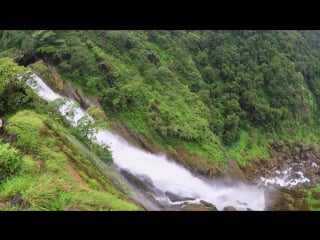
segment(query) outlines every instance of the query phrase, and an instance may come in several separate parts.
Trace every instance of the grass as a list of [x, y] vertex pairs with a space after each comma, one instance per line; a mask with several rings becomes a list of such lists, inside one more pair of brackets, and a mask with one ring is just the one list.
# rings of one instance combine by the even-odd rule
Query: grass
[[10, 199], [19, 193], [22, 197], [26, 205], [18, 207], [9, 206], [4, 210], [20, 210], [26, 206], [31, 210], [66, 210], [70, 209], [87, 210], [140, 210], [140, 208], [124, 196], [92, 163], [87, 157], [85, 153], [69, 140], [66, 136], [68, 131], [64, 130], [60, 132], [64, 127], [51, 121], [48, 117], [28, 110], [24, 110], [17, 113], [9, 118], [5, 129], [12, 134], [16, 134], [18, 140], [14, 143], [15, 147], [24, 153], [22, 160], [22, 169], [20, 173], [4, 182], [0, 187], [0, 201]]
[[254, 130], [250, 131], [250, 136], [247, 131], [241, 130], [239, 139], [233, 144], [227, 148], [227, 153], [229, 157], [234, 159], [239, 165], [243, 166], [251, 162], [251, 160], [259, 158], [262, 159], [267, 159], [269, 156], [267, 149], [269, 144], [272, 139], [266, 137], [266, 135], [262, 133], [258, 130]]
[[314, 210], [319, 211], [320, 209], [320, 200], [318, 197], [317, 199], [312, 196], [312, 193], [315, 193], [320, 195], [320, 185], [318, 185], [313, 188], [308, 190], [306, 190], [308, 194], [307, 193], [308, 198], [307, 196], [307, 202], [310, 208], [310, 210]]

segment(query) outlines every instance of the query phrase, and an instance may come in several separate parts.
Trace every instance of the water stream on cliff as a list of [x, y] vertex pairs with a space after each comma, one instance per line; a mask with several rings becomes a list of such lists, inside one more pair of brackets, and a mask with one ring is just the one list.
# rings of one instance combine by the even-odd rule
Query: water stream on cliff
[[[226, 206], [232, 206], [239, 210], [245, 210], [249, 209], [256, 210], [265, 210], [264, 190], [256, 186], [252, 186], [241, 183], [230, 185], [225, 185], [212, 180], [205, 181], [194, 175], [189, 171], [163, 155], [152, 154], [141, 149], [136, 148], [130, 144], [120, 136], [108, 130], [102, 129], [98, 129], [94, 139], [100, 144], [107, 144], [110, 148], [113, 157], [115, 168], [120, 171], [124, 170], [129, 173], [140, 179], [147, 180], [148, 184], [154, 189], [153, 193], [153, 198], [159, 202], [166, 209], [173, 209], [169, 206], [182, 205], [188, 203], [198, 203], [202, 200], [214, 204], [220, 211]], [[60, 112], [73, 126], [77, 126], [79, 119], [88, 115], [75, 101], [66, 98], [56, 93], [49, 87], [38, 76], [32, 75], [33, 80], [28, 83], [37, 93], [41, 97], [49, 102], [60, 99], [65, 101], [59, 107]], [[175, 201], [171, 195], [179, 196]], [[69, 114], [72, 108], [73, 114]]]

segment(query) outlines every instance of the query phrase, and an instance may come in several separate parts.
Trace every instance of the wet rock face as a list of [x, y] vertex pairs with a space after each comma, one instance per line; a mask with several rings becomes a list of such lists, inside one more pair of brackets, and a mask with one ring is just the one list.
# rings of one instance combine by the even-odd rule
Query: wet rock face
[[71, 82], [68, 82], [67, 84], [66, 93], [68, 97], [73, 99], [77, 101], [84, 109], [86, 109], [91, 105], [90, 100], [86, 97], [84, 95], [81, 91], [74, 88]]
[[276, 142], [274, 142], [271, 146], [274, 155], [276, 151], [276, 156], [269, 160], [258, 160], [253, 163], [251, 167], [243, 169], [247, 178], [252, 182], [259, 182], [261, 179], [265, 186], [270, 185], [278, 185], [278, 187], [297, 188], [313, 186], [320, 183], [320, 146], [312, 147], [305, 145], [294, 145], [289, 143], [283, 144]]
[[195, 199], [195, 198], [184, 196], [179, 195], [169, 191], [166, 191], [165, 194], [170, 200], [172, 202], [188, 201], [196, 200]]
[[247, 181], [245, 176], [243, 172], [240, 168], [238, 164], [232, 159], [228, 159], [228, 174], [229, 178], [236, 181], [240, 181], [245, 182]]
[[135, 176], [135, 175], [131, 173], [127, 170], [125, 169], [121, 169], [120, 172], [126, 179], [137, 187], [143, 190], [153, 190], [154, 188], [153, 182], [152, 181], [148, 176], [144, 175]]
[[231, 206], [228, 206], [224, 207], [223, 211], [237, 211], [235, 207]]
[[283, 143], [274, 142], [271, 146], [272, 150], [270, 155], [274, 157], [268, 160], [257, 160], [249, 167], [243, 169], [247, 178], [252, 182], [258, 184], [265, 189], [265, 210], [274, 210], [278, 211], [289, 210], [309, 210], [310, 206], [307, 199], [310, 199], [310, 189], [320, 183], [320, 145], [311, 147], [306, 145]]
[[214, 205], [209, 203], [210, 205], [211, 206], [206, 206], [202, 204], [189, 203], [187, 204], [181, 208], [181, 211], [218, 211], [218, 210]]
[[185, 206], [181, 208], [181, 211], [210, 211], [210, 209], [204, 206], [197, 204], [189, 204], [185, 205]]
[[203, 200], [201, 200], [200, 203], [202, 205], [209, 208], [213, 211], [218, 211], [218, 210], [214, 204], [207, 202]]
[[317, 174], [320, 170], [319, 165], [315, 163], [315, 161], [311, 159], [306, 160], [294, 161], [290, 164], [285, 163], [280, 167], [276, 170], [271, 172], [268, 176], [260, 177], [265, 186], [270, 185], [289, 188], [293, 188], [297, 189], [297, 188], [314, 186], [320, 182], [320, 176]]
[[66, 86], [65, 92], [66, 96], [73, 99], [80, 104], [80, 106], [86, 110], [91, 106], [94, 106], [99, 109], [102, 110], [103, 116], [101, 116], [103, 120], [108, 120], [108, 118], [105, 114], [101, 105], [97, 97], [87, 97], [81, 90], [77, 89], [74, 88], [71, 82], [68, 82]]

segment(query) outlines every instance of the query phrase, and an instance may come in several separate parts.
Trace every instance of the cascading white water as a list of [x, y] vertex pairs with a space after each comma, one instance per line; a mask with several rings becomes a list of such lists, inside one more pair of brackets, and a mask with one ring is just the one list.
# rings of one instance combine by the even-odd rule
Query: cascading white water
[[[173, 205], [178, 203], [173, 203], [163, 194], [168, 191], [180, 196], [184, 196], [196, 199], [188, 202], [198, 203], [202, 200], [212, 203], [220, 210], [227, 206], [232, 206], [240, 210], [245, 210], [248, 208], [254, 210], [264, 210], [265, 206], [264, 199], [264, 190], [255, 186], [251, 186], [241, 183], [231, 186], [226, 186], [213, 181], [205, 181], [191, 174], [188, 170], [172, 161], [169, 161], [165, 155], [156, 155], [137, 148], [131, 145], [119, 136], [109, 131], [103, 129], [99, 129], [94, 137], [99, 144], [106, 144], [110, 147], [115, 164], [121, 169], [125, 169], [135, 175], [143, 175], [147, 176], [152, 180], [154, 187], [162, 193], [154, 197], [160, 202]], [[65, 98], [56, 93], [51, 89], [37, 76], [33, 75], [33, 82], [29, 84], [38, 94], [41, 97], [48, 101], [53, 101], [59, 99], [66, 99], [66, 102], [59, 107], [59, 112], [69, 120], [73, 126], [77, 126], [77, 121], [88, 114], [76, 104], [73, 100]], [[67, 114], [72, 106], [75, 114]]]

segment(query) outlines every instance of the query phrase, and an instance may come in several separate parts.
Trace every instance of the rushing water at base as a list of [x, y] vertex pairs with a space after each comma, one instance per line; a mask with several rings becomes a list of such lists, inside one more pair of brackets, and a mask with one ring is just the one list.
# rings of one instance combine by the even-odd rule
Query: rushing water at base
[[[245, 210], [248, 208], [254, 210], [264, 210], [265, 206], [264, 195], [264, 190], [255, 186], [251, 186], [241, 183], [227, 186], [212, 180], [205, 181], [190, 173], [188, 170], [172, 161], [168, 160], [165, 155], [160, 155], [152, 154], [131, 145], [118, 135], [109, 131], [100, 128], [95, 136], [98, 143], [109, 145], [117, 169], [124, 169], [132, 174], [136, 176], [146, 176], [151, 180], [153, 185], [158, 191], [154, 198], [162, 204], [166, 206], [178, 204], [185, 202], [197, 203], [203, 200], [214, 204], [220, 211], [226, 206], [232, 206], [239, 210]], [[67, 100], [58, 108], [60, 112], [72, 125], [77, 126], [77, 121], [88, 114], [82, 109], [72, 100], [61, 96], [48, 87], [38, 76], [33, 75], [34, 84], [30, 82], [30, 86], [38, 93], [38, 95], [48, 101], [53, 101], [59, 99], [63, 99]], [[165, 194], [166, 190], [170, 192], [183, 197], [193, 198], [193, 200], [172, 202]], [[71, 107], [74, 114], [69, 114]]]

